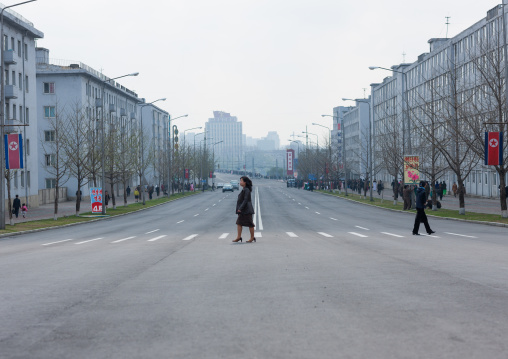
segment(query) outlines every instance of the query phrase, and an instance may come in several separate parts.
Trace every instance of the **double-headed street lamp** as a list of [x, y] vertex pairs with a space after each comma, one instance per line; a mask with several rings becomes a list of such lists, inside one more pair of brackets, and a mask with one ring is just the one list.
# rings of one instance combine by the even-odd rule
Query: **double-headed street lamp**
[[371, 109], [371, 101], [365, 99], [361, 99], [353, 100], [355, 99], [342, 98], [343, 101], [354, 101], [363, 103], [367, 103], [369, 107], [369, 129], [368, 152], [369, 159], [368, 163], [369, 167], [370, 185], [370, 192], [369, 190], [370, 197], [370, 201], [374, 201], [373, 198], [373, 178], [372, 153], [373, 155], [372, 148], [372, 131], [373, 115]]
[[172, 119], [171, 120], [171, 116], [168, 116], [168, 128], [167, 132], [168, 140], [167, 138], [168, 147], [172, 147], [168, 149], [167, 154], [169, 158], [168, 165], [168, 190], [167, 188], [168, 198], [169, 198], [171, 194], [172, 189], [171, 172], [172, 156], [174, 147], [174, 143], [172, 146], [170, 142], [171, 128], [171, 121], [175, 121], [177, 119], [184, 117], [188, 117], [188, 113], [184, 115], [178, 116]]
[[317, 146], [317, 150], [319, 150], [319, 144], [318, 140], [319, 136], [316, 134], [306, 131], [303, 131], [301, 132], [307, 134], [305, 135], [310, 135], [308, 134], [316, 136], [317, 140], [316, 144]]
[[104, 137], [105, 133], [105, 90], [106, 84], [111, 81], [125, 77], [134, 76], [139, 76], [139, 71], [134, 73], [128, 74], [105, 80], [102, 81], [102, 87], [101, 100], [99, 106], [97, 106], [97, 100], [96, 103], [96, 107], [101, 107], [101, 163], [102, 171], [101, 175], [102, 189], [102, 209], [101, 214], [104, 215], [106, 214], [105, 199], [106, 186], [105, 169], [105, 141]]
[[4, 41], [3, 27], [4, 21], [4, 11], [10, 8], [32, 2], [37, 0], [30, 0], [3, 7], [0, 13], [0, 62], [2, 67], [0, 77], [0, 134], [1, 138], [0, 149], [0, 160], [1, 162], [0, 167], [1, 171], [0, 176], [0, 207], [1, 211], [0, 216], [0, 229], [5, 229], [5, 178], [4, 174], [5, 164], [4, 158], [5, 158], [4, 142], [5, 124], [5, 83], [4, 72], [5, 74], [4, 50], [7, 44]]
[[151, 105], [156, 102], [160, 101], [164, 101], [167, 99], [165, 98], [161, 98], [148, 103], [144, 104], [140, 106], [141, 114], [141, 118], [140, 122], [141, 128], [141, 135], [140, 133], [141, 141], [141, 166], [140, 179], [140, 183], [142, 194], [142, 204], [144, 205], [146, 204], [145, 199], [145, 188], [144, 190], [142, 181], [144, 177], [144, 144], [143, 123], [143, 107]]

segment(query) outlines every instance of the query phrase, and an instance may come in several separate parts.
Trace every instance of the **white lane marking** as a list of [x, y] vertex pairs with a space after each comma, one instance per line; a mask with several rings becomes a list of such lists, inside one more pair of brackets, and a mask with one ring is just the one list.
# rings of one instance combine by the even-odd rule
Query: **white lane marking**
[[380, 233], [396, 237], [402, 238], [405, 236], [390, 233], [386, 232], [382, 232]]
[[209, 209], [210, 208], [206, 208], [205, 211], [208, 211]]
[[452, 233], [448, 232], [443, 232], [446, 234], [454, 235], [463, 237], [472, 238], [478, 238], [474, 236], [470, 236], [461, 234]]
[[49, 243], [41, 244], [44, 246], [55, 244], [69, 241], [71, 241], [74, 239], [65, 239], [67, 240], [63, 240]]
[[436, 238], [441, 238], [439, 237], [434, 235], [430, 235], [422, 233], [420, 233], [420, 235], [425, 236]]
[[319, 212], [315, 212], [317, 214], [321, 214]]
[[219, 238], [219, 239], [223, 239], [228, 238], [226, 237], [230, 234], [228, 233], [223, 233]]
[[158, 231], [161, 229], [157, 229], [144, 233], [147, 234], [153, 233]]
[[333, 218], [330, 217], [331, 220], [337, 221], [337, 219]]
[[192, 235], [191, 235], [183, 239], [183, 240], [187, 241], [192, 239], [197, 236], [198, 236], [198, 234], [194, 234]]
[[290, 237], [294, 237], [292, 238], [297, 237], [298, 237], [295, 233], [291, 232], [286, 232], [286, 234]]
[[158, 240], [159, 239], [166, 237], [168, 235], [162, 235], [157, 237], [156, 237], [152, 239], [148, 240], [149, 242]]
[[122, 239], [111, 242], [112, 243], [117, 243], [131, 239], [136, 238], [135, 236], [131, 236], [133, 237], [129, 237]]
[[184, 222], [186, 220], [182, 220], [178, 222], [176, 223], [178, 224]]
[[295, 201], [295, 199], [291, 199], [294, 201]]
[[333, 236], [329, 234], [322, 232], [318, 232], [318, 234], [323, 235], [321, 236], [332, 238]]
[[359, 228], [364, 230], [368, 230], [370, 229], [358, 226], [354, 226], [357, 228]]
[[199, 216], [199, 214], [195, 214], [194, 217]]
[[[216, 204], [213, 204], [213, 206], [216, 206]], [[219, 202], [220, 202], [220, 201], [219, 200]]]
[[301, 203], [298, 203], [298, 205], [301, 205]]
[[365, 235], [364, 235], [354, 232], [349, 232], [347, 233], [352, 234], [356, 236], [363, 237], [369, 237]]
[[99, 240], [103, 238], [101, 237], [93, 239], [80, 242], [74, 244], [81, 244], [89, 242]]
[[262, 233], [260, 232], [255, 232], [255, 235], [253, 236], [257, 237], [262, 238]]
[[[260, 201], [259, 192], [258, 187], [256, 187], [255, 196], [255, 205], [254, 224], [258, 230], [263, 230], [262, 215], [261, 216]], [[256, 222], [258, 223], [256, 226]], [[256, 220], [257, 217], [257, 222]]]
[[310, 208], [306, 206], [305, 208], [308, 209]]

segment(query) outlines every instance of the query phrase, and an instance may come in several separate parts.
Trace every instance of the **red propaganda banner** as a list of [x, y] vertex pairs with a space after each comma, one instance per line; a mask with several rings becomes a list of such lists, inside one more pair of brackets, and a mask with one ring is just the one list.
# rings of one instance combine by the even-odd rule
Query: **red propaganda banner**
[[337, 130], [340, 131], [341, 131], [341, 123], [337, 123]]
[[287, 163], [287, 175], [289, 176], [293, 176], [294, 172], [294, 150], [292, 149], [287, 149], [286, 155]]
[[92, 210], [92, 213], [102, 213], [102, 188], [98, 187], [94, 187], [90, 188], [90, 194]]
[[185, 171], [184, 177], [186, 178], [184, 179], [189, 179], [189, 169], [185, 169], [184, 171]]
[[485, 165], [501, 165], [503, 162], [503, 132], [485, 132], [485, 155], [484, 153], [485, 161]]
[[209, 174], [209, 178], [213, 178], [213, 172], [210, 172]]
[[5, 149], [6, 169], [19, 169], [23, 168], [22, 134], [9, 134], [4, 136]]

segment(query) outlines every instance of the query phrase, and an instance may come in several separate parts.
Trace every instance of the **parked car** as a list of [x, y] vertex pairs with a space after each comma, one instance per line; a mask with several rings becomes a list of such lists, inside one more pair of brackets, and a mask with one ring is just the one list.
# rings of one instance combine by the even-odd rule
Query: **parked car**
[[239, 181], [235, 180], [231, 180], [230, 183], [233, 187], [233, 189], [239, 189]]
[[229, 191], [234, 192], [234, 189], [232, 184], [224, 184], [222, 188], [222, 192]]
[[217, 189], [223, 188], [224, 184], [225, 183], [217, 183]]

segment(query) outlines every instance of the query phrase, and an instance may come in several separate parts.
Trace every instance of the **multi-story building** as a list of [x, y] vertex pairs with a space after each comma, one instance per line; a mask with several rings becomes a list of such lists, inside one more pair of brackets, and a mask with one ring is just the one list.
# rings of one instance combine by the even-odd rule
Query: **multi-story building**
[[6, 133], [19, 133], [23, 135], [23, 147], [24, 169], [11, 171], [11, 194], [13, 198], [17, 193], [28, 206], [39, 206], [39, 188], [37, 184], [38, 170], [37, 144], [38, 139], [36, 110], [37, 102], [35, 82], [36, 78], [36, 67], [35, 40], [44, 36], [42, 32], [36, 29], [33, 24], [12, 10], [5, 10], [4, 15], [4, 22], [3, 27], [4, 37], [3, 41], [4, 59], [3, 65], [5, 89], [5, 124], [14, 126], [4, 128]]
[[345, 151], [347, 179], [361, 178], [365, 178], [368, 167], [368, 149], [369, 127], [369, 105], [368, 100], [356, 100], [356, 106], [350, 107], [342, 114], [343, 122], [343, 131]]
[[238, 170], [243, 169], [245, 160], [243, 152], [243, 143], [242, 122], [238, 121], [237, 117], [232, 116], [228, 113], [220, 111], [213, 111], [214, 117], [209, 119], [205, 126], [205, 133], [208, 144], [224, 141], [214, 146], [216, 167], [218, 164], [220, 169]]
[[[137, 94], [83, 63], [73, 63], [61, 61], [53, 61], [49, 59], [49, 50], [37, 47], [37, 80], [33, 89], [34, 94], [37, 98], [37, 109], [36, 114], [39, 134], [39, 138], [36, 155], [39, 168], [38, 175], [38, 188], [54, 188], [56, 180], [54, 166], [56, 159], [55, 141], [57, 137], [56, 129], [71, 125], [80, 127], [80, 131], [66, 141], [75, 141], [76, 146], [80, 143], [83, 149], [96, 149], [88, 155], [88, 161], [96, 161], [96, 165], [89, 165], [95, 170], [85, 169], [87, 175], [81, 190], [83, 197], [89, 196], [89, 187], [102, 186], [101, 180], [100, 161], [102, 145], [101, 128], [102, 113], [104, 113], [105, 140], [104, 147], [106, 162], [105, 170], [107, 179], [111, 173], [108, 150], [117, 151], [115, 162], [117, 168], [139, 159], [138, 155], [127, 150], [132, 149], [128, 142], [139, 133], [140, 101]], [[76, 168], [63, 168], [66, 172], [60, 185], [68, 188], [67, 194], [70, 198], [75, 197], [78, 187]], [[144, 106], [145, 129], [149, 129], [148, 136], [159, 135], [159, 127], [155, 128], [154, 119], [164, 121], [160, 116], [152, 116], [152, 110]], [[140, 182], [133, 175], [127, 183], [131, 186]], [[158, 138], [152, 140], [157, 149], [161, 146]], [[83, 150], [79, 153], [76, 147], [75, 155], [82, 154]], [[123, 191], [121, 184], [115, 189]], [[61, 153], [62, 158], [70, 154]], [[118, 150], [123, 157], [119, 158]], [[127, 154], [133, 158], [126, 158]]]

